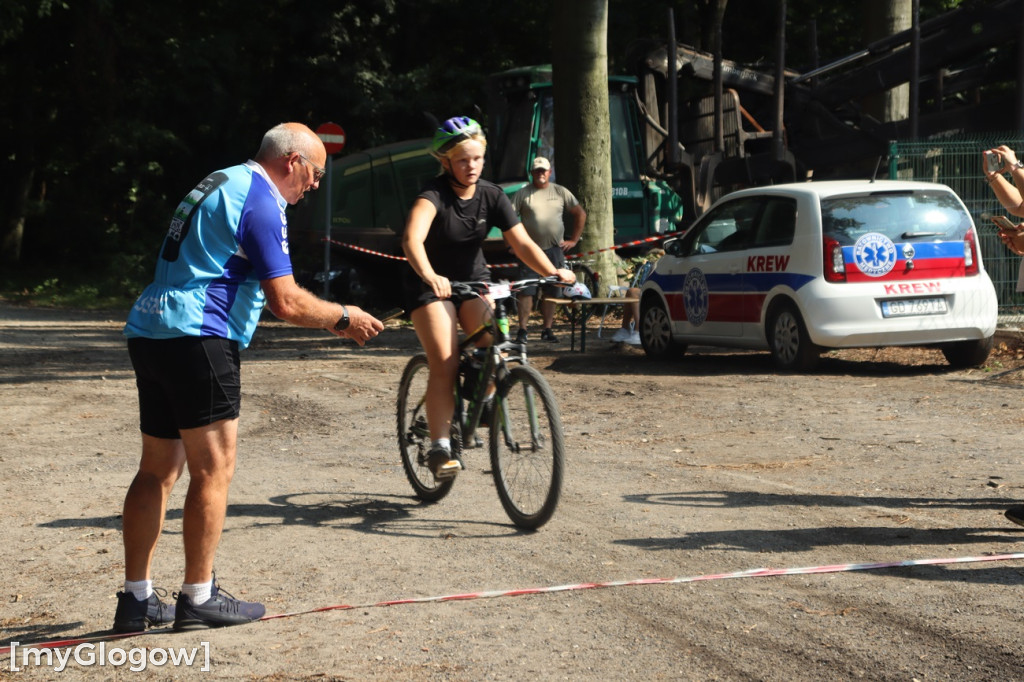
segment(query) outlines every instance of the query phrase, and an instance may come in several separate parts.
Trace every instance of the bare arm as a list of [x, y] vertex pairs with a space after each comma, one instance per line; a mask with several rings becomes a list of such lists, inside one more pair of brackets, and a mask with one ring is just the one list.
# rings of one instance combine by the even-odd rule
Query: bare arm
[[432, 222], [437, 214], [436, 207], [429, 201], [423, 198], [417, 198], [409, 214], [402, 240], [403, 250], [410, 264], [414, 270], [427, 285], [431, 287], [437, 297], [443, 299], [450, 297], [451, 293], [450, 281], [445, 277], [438, 274], [434, 271], [425, 250], [424, 243]]
[[341, 337], [351, 338], [361, 345], [378, 334], [383, 328], [383, 323], [356, 306], [346, 306], [350, 320], [350, 325], [346, 330], [340, 331], [333, 330], [335, 325], [343, 315], [344, 310], [342, 305], [321, 299], [297, 284], [291, 274], [261, 281], [261, 285], [266, 296], [270, 310], [278, 318], [300, 327], [325, 329]]
[[563, 241], [560, 245], [563, 251], [567, 251], [576, 246], [581, 238], [585, 225], [587, 214], [580, 204], [576, 204], [569, 212], [573, 224], [571, 236], [569, 240]]

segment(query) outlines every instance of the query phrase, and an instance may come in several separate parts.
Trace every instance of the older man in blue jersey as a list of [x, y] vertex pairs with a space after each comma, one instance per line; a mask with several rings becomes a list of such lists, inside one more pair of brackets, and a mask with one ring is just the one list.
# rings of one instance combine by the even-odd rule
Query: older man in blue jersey
[[[312, 130], [299, 123], [283, 123], [266, 132], [254, 160], [212, 173], [183, 199], [175, 210], [158, 258], [155, 280], [144, 289], [128, 316], [125, 333], [138, 385], [142, 454], [139, 469], [126, 495], [123, 514], [125, 558], [125, 591], [119, 592], [113, 630], [127, 633], [173, 621], [176, 631], [240, 624], [261, 618], [266, 611], [262, 604], [234, 599], [214, 583], [213, 563], [226, 515], [228, 487], [235, 467], [240, 396], [239, 352], [249, 344], [265, 304], [278, 317], [297, 326], [326, 329], [361, 345], [384, 329], [382, 322], [358, 308], [325, 301], [298, 286], [292, 275], [285, 208], [319, 186], [327, 159], [324, 145]], [[185, 576], [175, 605], [164, 604], [153, 590], [150, 569], [171, 489], [187, 465], [190, 479], [183, 512]]]

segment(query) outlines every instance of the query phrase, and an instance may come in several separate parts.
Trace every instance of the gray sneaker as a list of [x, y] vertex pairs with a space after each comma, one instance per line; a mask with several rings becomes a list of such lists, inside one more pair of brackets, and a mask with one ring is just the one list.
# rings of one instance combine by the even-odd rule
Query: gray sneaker
[[175, 606], [161, 601], [160, 596], [166, 596], [166, 591], [156, 588], [147, 600], [138, 600], [132, 593], [118, 592], [117, 597], [118, 602], [115, 613], [113, 628], [114, 632], [121, 633], [142, 632], [147, 626], [156, 626], [168, 624], [175, 620]]
[[258, 620], [264, 616], [266, 611], [264, 605], [254, 602], [247, 602], [236, 599], [228, 593], [220, 589], [215, 580], [214, 581], [210, 599], [202, 604], [194, 604], [189, 596], [177, 592], [177, 602], [173, 630], [178, 631], [187, 631], [238, 625]]

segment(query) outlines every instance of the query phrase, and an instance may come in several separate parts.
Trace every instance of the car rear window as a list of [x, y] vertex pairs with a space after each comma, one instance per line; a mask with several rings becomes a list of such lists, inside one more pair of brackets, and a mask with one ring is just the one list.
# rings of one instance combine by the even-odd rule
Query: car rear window
[[822, 226], [824, 234], [835, 239], [842, 245], [853, 245], [863, 234], [874, 233], [883, 234], [895, 243], [914, 241], [963, 241], [972, 224], [970, 217], [955, 196], [950, 191], [919, 191], [881, 192], [821, 199]]

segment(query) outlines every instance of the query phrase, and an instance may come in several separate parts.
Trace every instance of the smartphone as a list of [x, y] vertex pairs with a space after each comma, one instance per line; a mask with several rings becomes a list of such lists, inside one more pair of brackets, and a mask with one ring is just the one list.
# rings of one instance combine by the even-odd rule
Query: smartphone
[[381, 315], [379, 319], [383, 322], [398, 318], [404, 314], [404, 308], [395, 308]]
[[986, 172], [993, 173], [1000, 171], [1003, 165], [1001, 155], [991, 151], [984, 151], [984, 163]]
[[1017, 233], [1018, 231], [1017, 225], [1012, 222], [1004, 216], [998, 215], [996, 216], [990, 216], [990, 218], [999, 228], [1001, 230], [1006, 232]]

